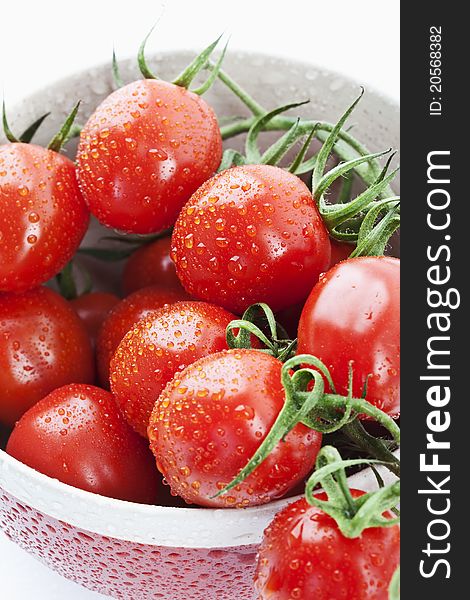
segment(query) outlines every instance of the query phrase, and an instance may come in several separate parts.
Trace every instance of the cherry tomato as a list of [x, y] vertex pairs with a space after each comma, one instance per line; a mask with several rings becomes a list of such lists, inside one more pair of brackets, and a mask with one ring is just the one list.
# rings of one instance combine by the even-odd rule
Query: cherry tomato
[[25, 411], [55, 388], [72, 382], [91, 383], [94, 377], [94, 361], [91, 345], [86, 329], [73, 309], [59, 294], [44, 286], [21, 294], [4, 294], [0, 296], [0, 422], [11, 426]]
[[308, 189], [299, 178], [280, 168], [266, 165], [246, 165], [232, 168], [220, 173], [202, 185], [182, 210], [174, 229], [172, 240], [172, 257], [175, 262], [178, 275], [185, 288], [192, 296], [213, 302], [239, 313], [255, 302], [266, 302], [275, 311], [304, 300], [322, 272], [328, 267], [330, 256], [330, 244], [328, 234]]
[[103, 323], [97, 338], [97, 361], [99, 378], [103, 387], [109, 388], [109, 366], [112, 357], [122, 339], [135, 323], [157, 309], [175, 302], [188, 299], [188, 296], [184, 290], [178, 291], [157, 286], [151, 286], [137, 291], [120, 302], [112, 309]]
[[110, 370], [111, 389], [119, 406], [132, 427], [146, 437], [150, 414], [156, 401], [166, 384], [184, 368], [199, 358], [227, 348], [225, 331], [228, 324], [236, 317], [222, 308], [202, 302], [189, 302], [171, 304], [151, 313], [133, 326], [120, 343], [111, 361]]
[[131, 255], [124, 268], [122, 280], [123, 289], [126, 295], [145, 287], [156, 284], [171, 289], [183, 290], [181, 284], [177, 275], [175, 266], [170, 256], [171, 237], [163, 237], [152, 243], [144, 245]]
[[57, 274], [73, 256], [87, 230], [89, 213], [78, 187], [73, 162], [62, 154], [31, 144], [14, 143], [0, 146], [0, 291], [23, 291], [37, 286]]
[[119, 89], [106, 98], [89, 119], [82, 131], [77, 157], [78, 175], [82, 192], [91, 211], [103, 224], [120, 230], [137, 233], [148, 233], [162, 230], [173, 225], [181, 208], [191, 195], [219, 167], [222, 150], [222, 141], [215, 113], [201, 97], [181, 87], [163, 81], [146, 79], [134, 82]]
[[121, 300], [115, 295], [110, 293], [100, 292], [91, 292], [78, 297], [70, 301], [70, 303], [84, 324], [93, 343], [95, 344], [98, 332], [106, 317], [110, 311]]
[[[260, 600], [308, 600], [388, 600], [388, 588], [392, 577], [399, 563], [400, 545], [400, 530], [398, 525], [387, 528], [383, 527], [365, 529], [358, 538], [347, 538], [342, 534], [334, 520], [321, 510], [310, 505], [303, 498], [281, 510], [266, 530], [259, 552], [255, 583]], [[361, 491], [351, 490], [354, 497], [362, 495]], [[318, 494], [319, 499], [326, 499], [326, 494]]]
[[366, 399], [393, 417], [400, 413], [400, 301], [399, 292], [400, 260], [390, 257], [360, 257], [341, 262], [327, 272], [313, 289], [304, 307], [299, 325], [298, 338], [298, 354], [313, 354], [322, 360], [330, 370], [337, 392], [347, 396], [349, 363], [353, 360], [353, 395], [361, 397], [368, 376]]
[[329, 268], [331, 268], [339, 262], [348, 259], [350, 255], [354, 250], [355, 247], [353, 245], [346, 242], [341, 242], [334, 239], [330, 239], [331, 247], [331, 256]]
[[147, 445], [128, 425], [120, 413], [110, 393], [96, 387], [82, 384], [70, 384], [54, 390], [25, 413], [15, 426], [7, 445], [7, 452], [22, 462], [42, 473], [78, 488], [113, 498], [144, 503], [154, 503], [157, 499], [157, 493], [160, 479]]
[[148, 431], [151, 447], [156, 457], [158, 467], [173, 490], [187, 501], [203, 506], [222, 507], [241, 507], [262, 504], [281, 497], [313, 469], [321, 441], [321, 434], [299, 424], [275, 448], [261, 465], [241, 484], [220, 497], [214, 498], [238, 473], [247, 463], [268, 433], [284, 404], [285, 393], [281, 383], [281, 361], [256, 350], [231, 350], [204, 357], [188, 367], [168, 384], [156, 403], [150, 419]]

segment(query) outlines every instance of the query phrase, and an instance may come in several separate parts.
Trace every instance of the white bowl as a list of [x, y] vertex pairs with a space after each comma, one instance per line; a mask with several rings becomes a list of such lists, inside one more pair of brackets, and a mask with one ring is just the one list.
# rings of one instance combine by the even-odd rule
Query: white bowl
[[[0, 523], [7, 535], [60, 573], [92, 589], [119, 598], [144, 600], [148, 598], [223, 600], [236, 598], [251, 600], [254, 594], [251, 583], [256, 549], [261, 539], [263, 530], [278, 510], [293, 499], [285, 499], [259, 507], [244, 509], [212, 509], [174, 508], [134, 504], [99, 496], [69, 486], [43, 475], [20, 463], [0, 450]], [[334, 122], [358, 93], [360, 85], [345, 77], [305, 63], [257, 54], [229, 53], [223, 67], [267, 108], [309, 98], [311, 103], [296, 110], [303, 116]], [[15, 131], [20, 131], [46, 111], [52, 111], [37, 137], [37, 143], [46, 143], [59, 126], [77, 99], [83, 99], [78, 120], [83, 122], [112, 89], [111, 68], [107, 64], [62, 80], [8, 109], [10, 124]], [[350, 120], [355, 126], [354, 132], [372, 152], [399, 145], [399, 109], [391, 100], [369, 89]], [[220, 116], [247, 114], [244, 106], [218, 82], [205, 97]], [[156, 55], [150, 62], [155, 72], [165, 79], [173, 79], [194, 55], [188, 52]], [[376, 486], [375, 477], [368, 469], [351, 477], [351, 486], [366, 489]], [[123, 79], [129, 81], [139, 77], [134, 59], [121, 64]], [[105, 288], [111, 267], [90, 262]], [[104, 233], [101, 227], [94, 221], [84, 244], [90, 244]]]

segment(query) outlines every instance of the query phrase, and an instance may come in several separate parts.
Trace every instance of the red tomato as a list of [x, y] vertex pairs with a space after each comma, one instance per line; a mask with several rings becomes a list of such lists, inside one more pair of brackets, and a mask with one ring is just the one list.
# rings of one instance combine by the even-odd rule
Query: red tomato
[[[260, 600], [309, 600], [388, 600], [388, 588], [392, 577], [399, 563], [400, 545], [400, 530], [398, 526], [365, 529], [358, 538], [347, 538], [342, 534], [334, 520], [321, 510], [308, 504], [304, 498], [283, 509], [266, 530], [259, 552], [255, 583]], [[353, 497], [361, 496], [363, 492], [352, 489]], [[319, 498], [326, 499], [326, 494], [319, 494]]]
[[325, 274], [313, 289], [304, 307], [299, 325], [298, 340], [298, 354], [313, 354], [322, 360], [330, 370], [337, 392], [347, 395], [349, 361], [353, 360], [353, 395], [361, 398], [366, 377], [370, 374], [366, 399], [393, 417], [400, 413], [400, 302], [399, 292], [400, 260], [390, 257], [359, 257], [339, 263]]
[[78, 297], [70, 301], [70, 303], [84, 324], [92, 341], [93, 345], [96, 341], [97, 335], [100, 328], [109, 312], [121, 300], [115, 295], [110, 293], [100, 292], [91, 292]]
[[157, 466], [174, 491], [188, 502], [215, 507], [240, 507], [262, 504], [281, 497], [313, 469], [321, 441], [321, 434], [299, 424], [276, 447], [262, 464], [241, 484], [217, 499], [212, 497], [227, 485], [247, 463], [268, 433], [284, 404], [285, 393], [281, 383], [281, 361], [256, 350], [231, 350], [208, 356], [189, 366], [168, 384], [155, 405], [148, 429], [151, 448], [157, 458]]
[[92, 383], [94, 376], [94, 362], [91, 345], [86, 329], [68, 302], [55, 292], [45, 287], [41, 287], [21, 294], [4, 294], [0, 296], [0, 422], [11, 426], [30, 407], [57, 387], [74, 382]]
[[334, 239], [330, 239], [331, 247], [331, 256], [329, 268], [331, 268], [339, 262], [348, 259], [350, 255], [354, 250], [355, 246], [346, 242], [341, 242]]
[[0, 146], [0, 291], [23, 291], [34, 287], [48, 280], [60, 271], [75, 253], [87, 229], [89, 218], [89, 213], [78, 187], [73, 161], [58, 153], [32, 144], [15, 143]]
[[132, 427], [146, 437], [150, 414], [156, 401], [166, 384], [184, 368], [199, 358], [227, 348], [225, 332], [227, 326], [236, 316], [217, 306], [199, 302], [176, 302], [153, 312], [135, 324], [120, 343], [111, 361], [110, 370], [111, 389], [119, 406]]
[[107, 226], [134, 233], [148, 233], [162, 230], [173, 225], [181, 208], [191, 195], [217, 168], [220, 163], [222, 151], [222, 141], [215, 113], [201, 97], [181, 87], [162, 81], [148, 79], [134, 82], [115, 91], [97, 108], [82, 130], [77, 158], [79, 182], [85, 199], [92, 213]]
[[177, 275], [175, 266], [170, 256], [171, 237], [164, 237], [152, 243], [144, 245], [131, 255], [124, 268], [122, 283], [123, 289], [126, 295], [145, 287], [157, 284], [163, 287], [172, 289], [183, 290], [181, 284]]
[[136, 502], [153, 503], [157, 500], [159, 477], [146, 443], [129, 427], [120, 413], [110, 393], [96, 387], [82, 384], [71, 384], [55, 390], [26, 412], [17, 424], [10, 437], [7, 448], [9, 454], [38, 471], [75, 487], [109, 497]]
[[175, 226], [172, 239], [172, 255], [181, 282], [192, 296], [213, 302], [239, 313], [255, 302], [266, 302], [275, 311], [304, 300], [322, 272], [328, 267], [330, 256], [330, 244], [328, 234], [309, 190], [299, 178], [278, 167], [263, 165], [248, 165], [232, 168], [220, 173], [205, 183], [193, 196], [183, 209]]
[[122, 339], [135, 323], [155, 310], [178, 301], [185, 300], [189, 297], [184, 290], [178, 291], [157, 286], [152, 286], [137, 291], [120, 302], [111, 310], [98, 333], [97, 342], [97, 359], [99, 379], [103, 387], [109, 388], [109, 366], [112, 357]]

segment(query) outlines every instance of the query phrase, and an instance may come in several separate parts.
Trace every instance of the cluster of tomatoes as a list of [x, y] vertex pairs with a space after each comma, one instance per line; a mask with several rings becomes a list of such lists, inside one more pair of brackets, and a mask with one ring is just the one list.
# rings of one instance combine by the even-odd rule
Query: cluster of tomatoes
[[[263, 461], [244, 481], [222, 494], [266, 438], [283, 408], [286, 393], [281, 381], [282, 362], [254, 339], [251, 348], [229, 348], [226, 329], [251, 303], [266, 302], [298, 339], [298, 353], [315, 355], [328, 367], [338, 395], [361, 396], [367, 381], [366, 400], [392, 417], [399, 415], [399, 259], [382, 256], [345, 259], [352, 247], [332, 242], [311, 191], [296, 174], [270, 164], [243, 164], [216, 173], [222, 158], [222, 138], [214, 111], [200, 96], [179, 85], [149, 78], [128, 84], [109, 95], [83, 126], [75, 162], [53, 149], [18, 141], [0, 146], [0, 423], [11, 431], [6, 450], [22, 462], [65, 483], [106, 496], [142, 503], [166, 503], [168, 485], [173, 495], [200, 506], [249, 507], [283, 497], [313, 471], [323, 434], [300, 422], [294, 425]], [[332, 591], [332, 582], [361, 598], [381, 598], [397, 559], [397, 531], [369, 529], [362, 543], [372, 557], [374, 544], [380, 544], [390, 569], [377, 558], [374, 576], [369, 572], [356, 582], [351, 574], [355, 540], [337, 542], [342, 536], [331, 517], [302, 501], [275, 519], [260, 559], [259, 590], [267, 598], [343, 597]], [[173, 234], [142, 245], [127, 261], [122, 280], [123, 300], [109, 293], [92, 292], [67, 301], [47, 282], [63, 270], [75, 255], [88, 226], [90, 213], [106, 226], [131, 234], [149, 234], [173, 227]], [[293, 553], [281, 571], [267, 573], [273, 555], [285, 555], [286, 533]], [[349, 572], [340, 564], [346, 553]], [[318, 569], [318, 550], [325, 552]], [[350, 382], [350, 361], [355, 367]]]

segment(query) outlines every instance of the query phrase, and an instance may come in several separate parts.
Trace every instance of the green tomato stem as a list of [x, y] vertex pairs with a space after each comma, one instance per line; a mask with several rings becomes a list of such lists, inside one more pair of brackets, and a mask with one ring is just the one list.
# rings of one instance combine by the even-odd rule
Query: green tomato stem
[[[259, 103], [230, 77], [224, 70], [220, 69], [217, 77], [223, 82], [225, 86], [233, 92], [253, 114], [255, 117], [263, 115], [267, 112]], [[208, 69], [212, 70], [216, 67], [211, 61], [207, 66]], [[248, 131], [251, 125], [248, 128], [242, 131]]]
[[[328, 368], [317, 358], [310, 355], [298, 355], [289, 359], [283, 366], [281, 372], [281, 381], [285, 391], [285, 399], [284, 404], [275, 422], [254, 454], [233, 480], [222, 490], [216, 494], [220, 496], [241, 483], [260, 465], [279, 442], [299, 423], [319, 432], [327, 432], [346, 427], [356, 421], [357, 415], [366, 414], [374, 418], [391, 432], [398, 443], [400, 439], [400, 431], [393, 419], [365, 400], [352, 397], [352, 366], [350, 370], [350, 383], [348, 396], [342, 396], [336, 393], [328, 394], [324, 391], [325, 384], [323, 377], [327, 380], [330, 388], [334, 388]], [[372, 444], [366, 431], [362, 432], [360, 422], [350, 433], [358, 437], [362, 448], [375, 458], [375, 462], [390, 463], [394, 473], [399, 472], [399, 461], [385, 446], [381, 439]], [[369, 463], [370, 459], [359, 459], [354, 461], [349, 461], [350, 465]], [[293, 373], [293, 368], [306, 364], [315, 367], [315, 369], [303, 367]], [[314, 385], [310, 391], [304, 391], [311, 381]], [[239, 327], [242, 322], [233, 322]], [[246, 330], [243, 335], [250, 335]], [[326, 426], [322, 421], [328, 421]], [[332, 452], [338, 454], [334, 448]]]
[[[383, 513], [389, 510], [393, 510], [400, 498], [400, 481], [395, 482], [378, 490], [353, 498], [347, 482], [345, 469], [351, 466], [363, 464], [371, 464], [378, 461], [360, 459], [342, 460], [338, 450], [331, 446], [324, 446], [320, 451], [316, 460], [316, 469], [308, 481], [306, 487], [306, 497], [307, 501], [332, 517], [345, 537], [352, 538], [359, 537], [364, 530], [371, 527], [393, 527], [399, 523], [399, 518], [391, 518]], [[328, 499], [324, 501], [314, 494], [314, 488], [320, 484], [327, 495]]]
[[394, 474], [400, 478], [400, 462], [395, 456], [387, 447], [383, 440], [374, 437], [367, 433], [360, 421], [357, 419], [343, 426], [342, 431], [345, 435], [371, 457], [384, 462], [386, 467]]
[[[342, 129], [339, 133], [339, 138], [342, 143], [338, 142], [334, 147], [335, 153], [343, 160], [350, 160], [358, 155], [363, 156], [369, 154], [368, 149], [346, 131]], [[322, 142], [326, 139], [328, 133], [334, 129], [334, 124], [325, 121], [301, 120], [298, 125], [297, 132], [299, 136], [307, 134], [315, 127], [315, 137]], [[249, 131], [258, 116], [252, 116], [221, 127], [221, 135], [224, 140]], [[377, 159], [372, 159], [366, 163], [356, 166], [355, 170], [367, 186], [374, 184], [382, 169]], [[295, 123], [298, 118], [281, 115], [273, 118], [263, 126], [263, 131], [284, 131], [290, 129]], [[392, 188], [388, 185], [380, 194], [381, 199], [394, 195]]]
[[[258, 338], [265, 347], [259, 350], [273, 356], [283, 362], [289, 358], [296, 348], [297, 340], [279, 339], [279, 334], [284, 334], [285, 332], [277, 322], [274, 314], [268, 305], [264, 303], [257, 303], [249, 307], [244, 313], [241, 319], [237, 319], [230, 322], [226, 329], [226, 338], [228, 347], [234, 349], [252, 349], [252, 336]], [[260, 329], [257, 324], [261, 316], [269, 327], [269, 337]], [[236, 336], [234, 330], [239, 330]]]

